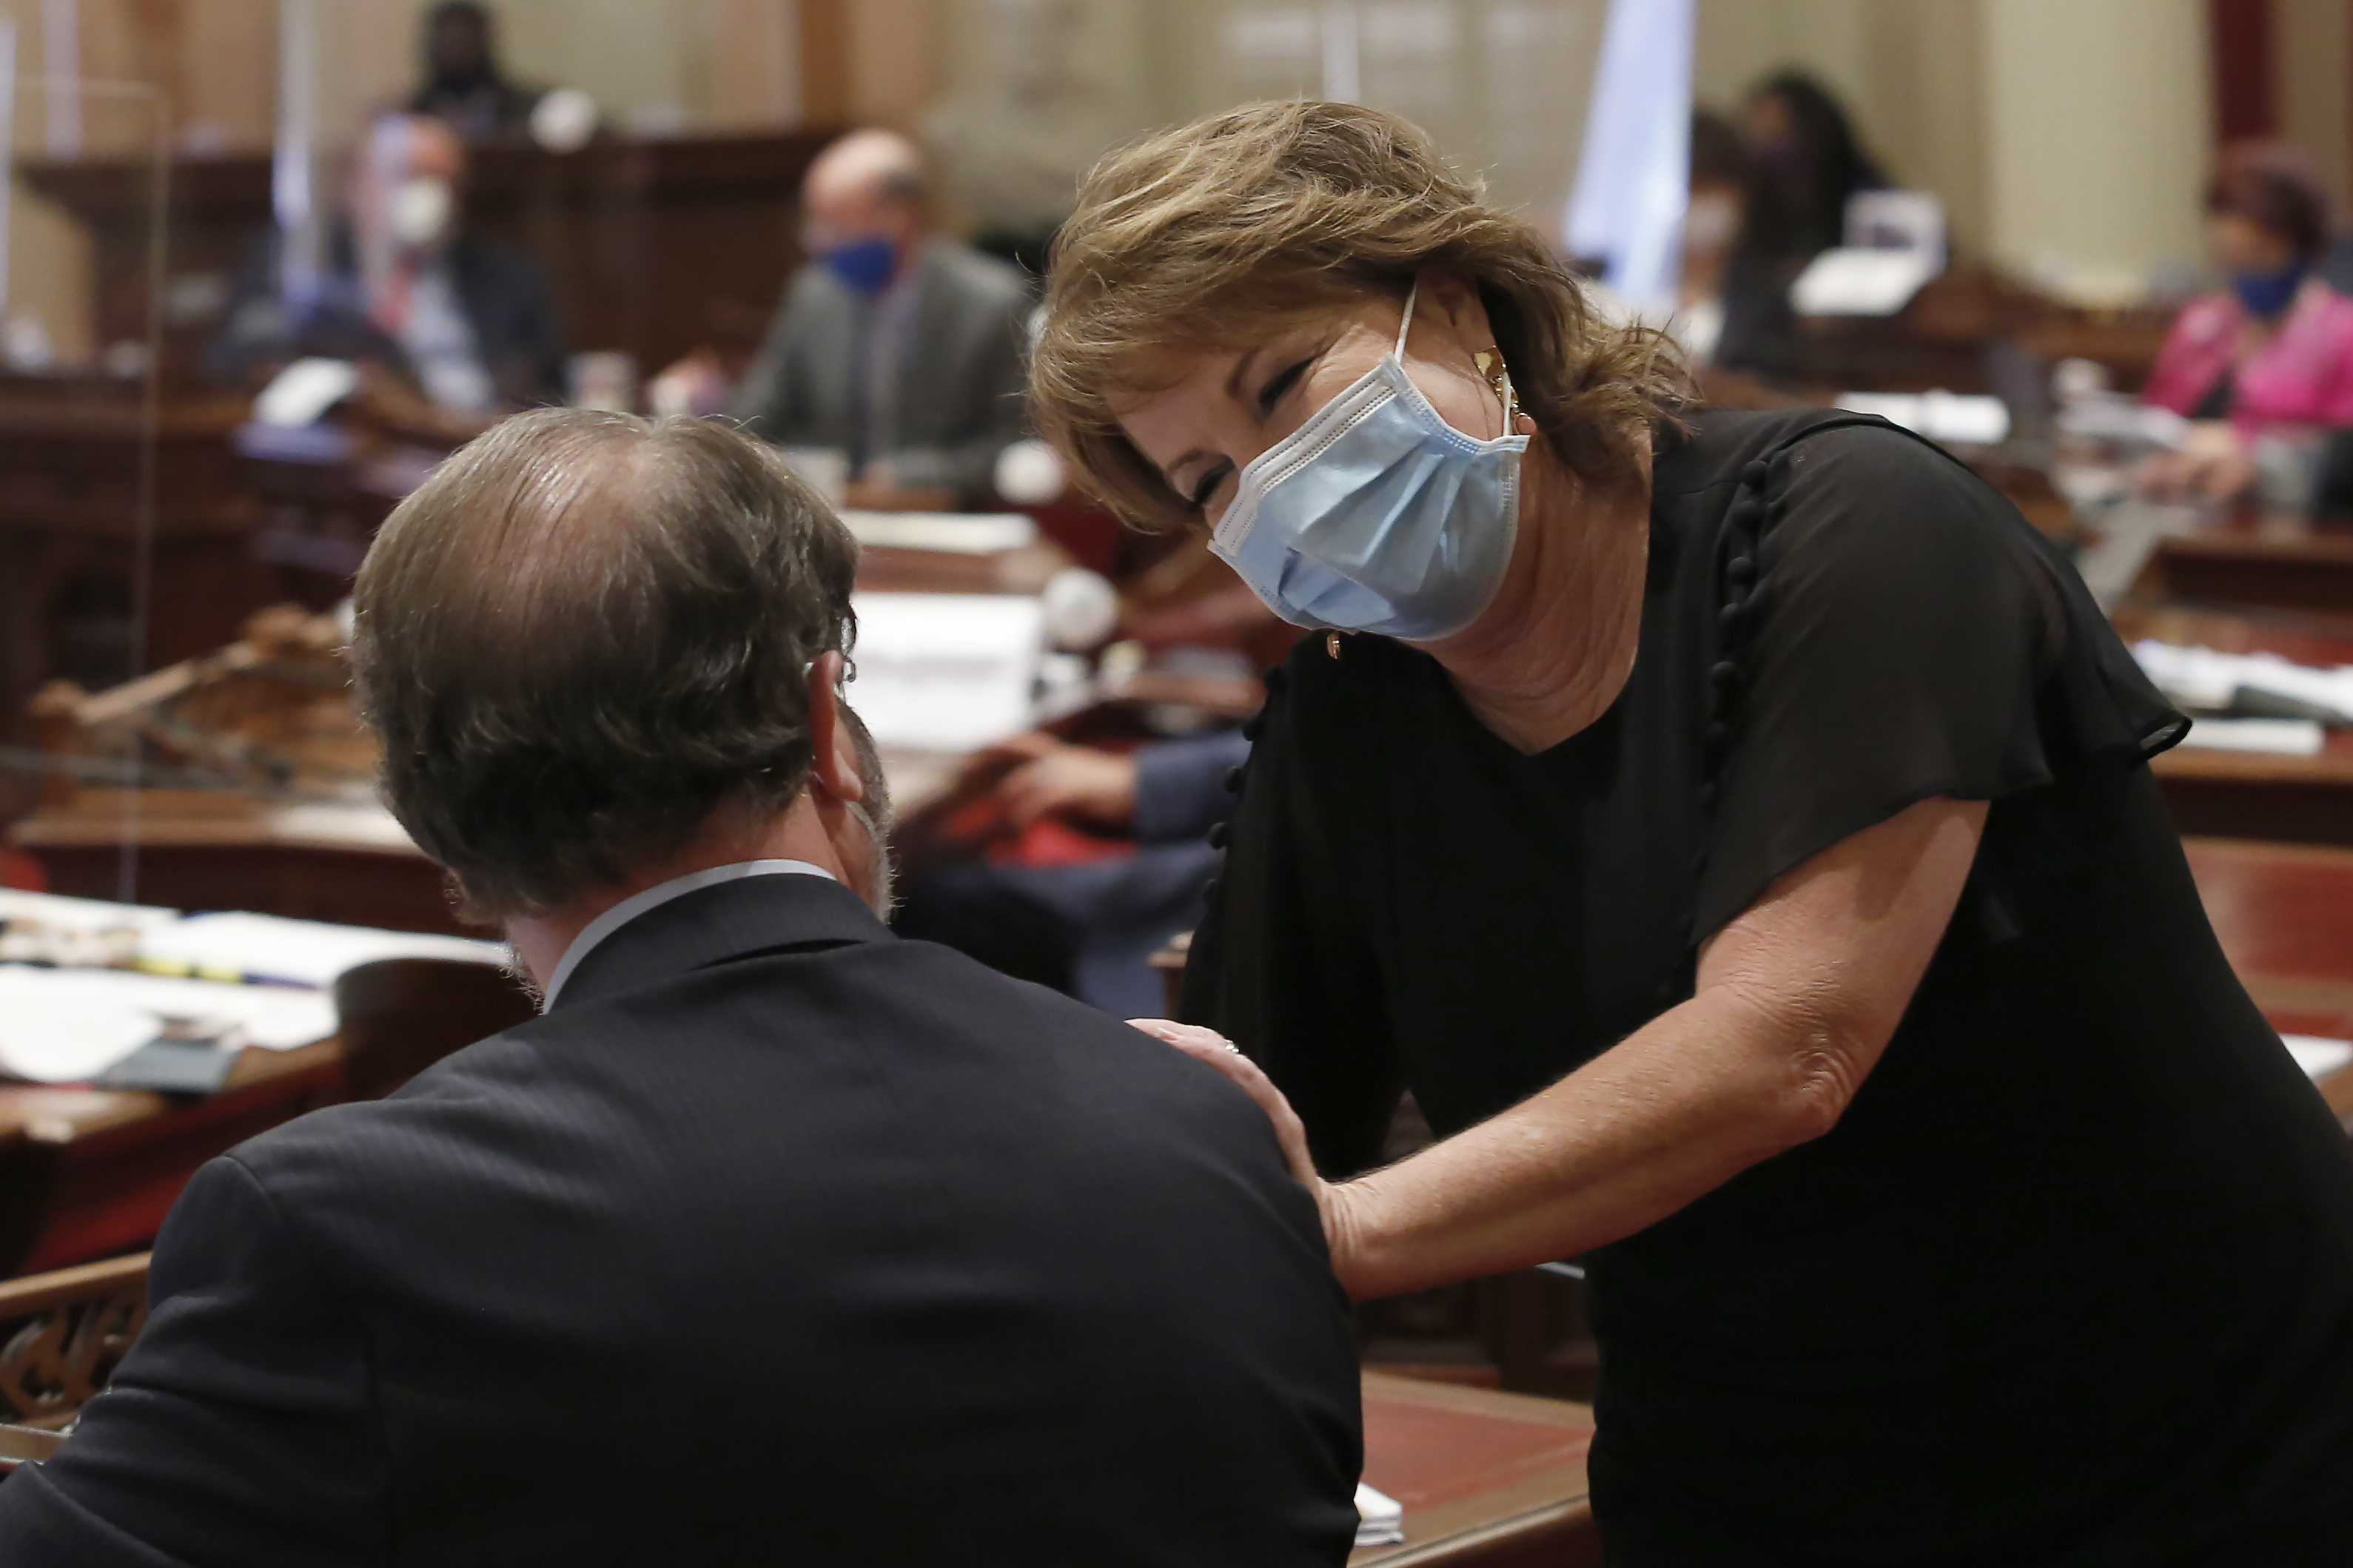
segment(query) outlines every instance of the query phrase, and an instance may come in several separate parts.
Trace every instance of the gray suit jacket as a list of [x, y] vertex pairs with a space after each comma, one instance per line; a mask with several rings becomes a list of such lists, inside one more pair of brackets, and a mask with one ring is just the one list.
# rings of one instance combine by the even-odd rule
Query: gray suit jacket
[[[1023, 435], [1027, 321], [1032, 303], [1018, 270], [951, 240], [934, 237], [917, 260], [919, 294], [897, 368], [896, 439], [866, 457], [888, 460], [897, 483], [947, 486], [969, 501], [987, 495], [997, 454]], [[865, 440], [864, 413], [854, 405], [855, 357], [875, 304], [851, 289], [822, 265], [811, 264], [796, 274], [763, 347], [734, 395], [729, 413], [779, 445], [856, 448]]]

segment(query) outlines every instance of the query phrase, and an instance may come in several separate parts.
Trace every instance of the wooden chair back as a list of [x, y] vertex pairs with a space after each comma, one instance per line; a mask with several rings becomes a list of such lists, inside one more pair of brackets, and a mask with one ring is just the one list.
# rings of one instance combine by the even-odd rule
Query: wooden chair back
[[143, 1326], [146, 1315], [149, 1254], [139, 1255], [0, 1282], [0, 1423], [53, 1433], [71, 1424], [85, 1402], [100, 1392]]
[[347, 1095], [355, 1100], [382, 1098], [452, 1052], [535, 1016], [535, 1008], [521, 986], [504, 972], [486, 964], [442, 959], [402, 958], [363, 964], [344, 973], [335, 985]]

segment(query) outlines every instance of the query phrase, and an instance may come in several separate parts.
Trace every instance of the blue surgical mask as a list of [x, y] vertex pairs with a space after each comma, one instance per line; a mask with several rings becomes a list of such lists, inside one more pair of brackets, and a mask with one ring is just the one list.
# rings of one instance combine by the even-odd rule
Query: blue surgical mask
[[844, 242], [825, 251], [824, 262], [839, 280], [856, 291], [870, 295], [879, 295], [891, 282], [897, 267], [897, 252], [892, 241], [883, 236], [873, 236]]
[[2254, 317], [2267, 320], [2284, 313], [2292, 303], [2305, 279], [2306, 268], [2300, 261], [2271, 273], [2232, 273], [2230, 285], [2244, 308]]
[[1306, 422], [1241, 470], [1234, 500], [1215, 528], [1210, 546], [1278, 616], [1303, 627], [1361, 631], [1420, 642], [1463, 629], [1493, 602], [1515, 540], [1519, 469], [1527, 437], [1479, 440], [1448, 425], [1407, 374], [1401, 353], [1415, 303], [1410, 293], [1396, 346], [1383, 360]]

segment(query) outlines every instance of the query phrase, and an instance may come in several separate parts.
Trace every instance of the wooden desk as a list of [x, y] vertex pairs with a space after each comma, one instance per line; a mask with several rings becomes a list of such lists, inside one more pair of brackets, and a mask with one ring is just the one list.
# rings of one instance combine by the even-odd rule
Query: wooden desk
[[2252, 507], [2239, 507], [2194, 532], [2159, 540], [2136, 587], [2136, 596], [2210, 605], [2308, 612], [2353, 616], [2353, 524]]
[[[2152, 764], [2178, 827], [2186, 834], [2353, 847], [2353, 729], [2329, 730], [2319, 754], [2295, 756], [2182, 746], [2162, 754]], [[2113, 616], [2117, 630], [2129, 642], [2145, 638], [2236, 654], [2268, 653], [2299, 663], [2325, 667], [2353, 664], [2353, 621], [2290, 611], [2232, 611], [2128, 600]]]
[[[362, 809], [285, 807], [229, 790], [140, 792], [137, 900], [192, 910], [233, 909], [338, 923], [447, 934], [481, 935], [458, 923], [446, 898], [443, 872], [403, 837], [386, 835], [389, 819]], [[56, 893], [109, 900], [116, 898], [125, 816], [121, 791], [81, 791], [67, 805], [44, 807], [12, 828], [8, 839], [37, 859]]]
[[197, 1166], [248, 1138], [341, 1097], [341, 1044], [332, 1039], [290, 1051], [244, 1050], [221, 1093], [194, 1100], [149, 1092], [0, 1084], [0, 1276], [58, 1268], [139, 1247], [153, 1240], [164, 1215]]
[[1962, 258], [1925, 286], [1905, 310], [1888, 317], [1800, 317], [1799, 381], [1840, 391], [1995, 391], [2001, 356], [2010, 355], [2031, 375], [2065, 357], [2088, 358], [2105, 366], [2119, 387], [2137, 388], [2153, 363], [2169, 323], [2170, 311], [2143, 309], [2095, 312], [2045, 295], [2004, 276], [1983, 262]]
[[[136, 385], [73, 377], [0, 376], [0, 736], [16, 727], [25, 700], [57, 670], [59, 614], [78, 597], [90, 622], [108, 628], [109, 646], [77, 650], [90, 668], [69, 672], [105, 684], [134, 673], [126, 667], [142, 424]], [[158, 430], [153, 600], [145, 649], [151, 666], [185, 658], [235, 639], [247, 616], [280, 595], [280, 573], [248, 548], [259, 514], [238, 473], [229, 435], [246, 417], [245, 400], [207, 395], [167, 402]]]
[[1429, 1383], [1369, 1373], [1364, 1375], [1366, 1481], [1404, 1505], [1405, 1542], [1356, 1550], [1349, 1559], [1353, 1568], [1425, 1568], [1440, 1563], [1456, 1568], [1566, 1568], [1603, 1561], [1588, 1498], [1586, 1460], [1594, 1430], [1589, 1406]]
[[[2192, 837], [2184, 844], [2207, 913], [2235, 971], [2266, 1016], [2281, 1032], [2353, 1039], [2353, 850]], [[2353, 1124], [2353, 1066], [2324, 1079], [2321, 1091], [2341, 1121]]]

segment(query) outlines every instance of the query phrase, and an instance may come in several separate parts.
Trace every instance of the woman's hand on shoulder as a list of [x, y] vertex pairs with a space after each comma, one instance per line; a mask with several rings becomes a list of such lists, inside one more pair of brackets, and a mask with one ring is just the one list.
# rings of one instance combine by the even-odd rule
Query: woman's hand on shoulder
[[1270, 1120], [1292, 1174], [1315, 1199], [1335, 1272], [1345, 1280], [1349, 1277], [1345, 1263], [1349, 1237], [1355, 1233], [1350, 1224], [1346, 1185], [1324, 1181], [1314, 1169], [1303, 1125], [1285, 1097], [1260, 1068], [1222, 1036], [1207, 1027], [1150, 1018], [1129, 1020], [1131, 1026], [1172, 1046], [1223, 1075], [1247, 1093]]

